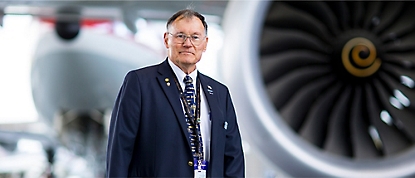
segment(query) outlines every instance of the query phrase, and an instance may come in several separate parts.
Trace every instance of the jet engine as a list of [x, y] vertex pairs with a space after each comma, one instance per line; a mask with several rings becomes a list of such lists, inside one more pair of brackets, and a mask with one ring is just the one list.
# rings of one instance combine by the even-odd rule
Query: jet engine
[[51, 133], [56, 135], [61, 143], [71, 151], [85, 158], [89, 163], [92, 171], [96, 177], [103, 177], [105, 172], [105, 155], [107, 140], [107, 132], [109, 119], [115, 99], [125, 76], [128, 71], [158, 62], [164, 58], [146, 47], [129, 40], [105, 34], [101, 34], [86, 30], [82, 30], [76, 38], [69, 40], [63, 39], [52, 31], [46, 32], [39, 40], [32, 64], [31, 80], [34, 103], [40, 116], [52, 129]]
[[331, 176], [342, 177], [399, 177], [415, 175], [415, 129], [415, 93], [414, 89], [415, 65], [415, 3], [407, 1], [386, 2], [382, 1], [319, 1], [313, 2], [271, 1], [231, 1], [225, 13], [223, 25], [226, 36], [223, 51], [223, 64], [220, 69], [223, 80], [229, 87], [234, 101], [242, 132], [243, 138], [256, 146], [273, 163], [294, 177], [304, 176], [315, 177]]

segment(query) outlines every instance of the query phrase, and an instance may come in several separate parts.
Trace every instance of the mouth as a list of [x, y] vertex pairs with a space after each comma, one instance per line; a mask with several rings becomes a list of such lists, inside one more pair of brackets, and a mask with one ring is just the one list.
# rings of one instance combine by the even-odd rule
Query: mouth
[[190, 54], [194, 55], [194, 53], [192, 52], [186, 51], [182, 51], [178, 53], [181, 54]]

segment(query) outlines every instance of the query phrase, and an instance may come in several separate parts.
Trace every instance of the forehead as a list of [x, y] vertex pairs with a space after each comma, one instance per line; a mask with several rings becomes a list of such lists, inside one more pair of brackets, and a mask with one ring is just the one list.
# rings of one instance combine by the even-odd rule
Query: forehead
[[204, 31], [204, 27], [202, 21], [198, 18], [194, 16], [190, 17], [185, 17], [181, 16], [176, 19], [176, 20], [172, 22], [171, 27], [174, 32], [179, 33], [186, 33], [193, 34], [197, 33], [202, 34]]

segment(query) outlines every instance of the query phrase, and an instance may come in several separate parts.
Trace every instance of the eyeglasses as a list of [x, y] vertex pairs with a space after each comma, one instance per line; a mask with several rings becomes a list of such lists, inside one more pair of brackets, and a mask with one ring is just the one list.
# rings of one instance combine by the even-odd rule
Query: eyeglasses
[[169, 32], [168, 33], [168, 34], [173, 36], [173, 42], [179, 44], [180, 44], [184, 43], [188, 37], [193, 45], [197, 46], [201, 45], [201, 44], [206, 37], [207, 36], [202, 37], [199, 35], [186, 35], [182, 33], [173, 34]]

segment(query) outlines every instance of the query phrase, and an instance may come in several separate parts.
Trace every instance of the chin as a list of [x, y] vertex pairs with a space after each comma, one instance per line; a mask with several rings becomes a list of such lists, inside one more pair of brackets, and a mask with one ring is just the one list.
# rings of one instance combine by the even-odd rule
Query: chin
[[184, 56], [186, 57], [182, 57], [178, 60], [182, 63], [189, 64], [191, 64], [195, 63], [199, 60], [197, 60], [192, 56]]

